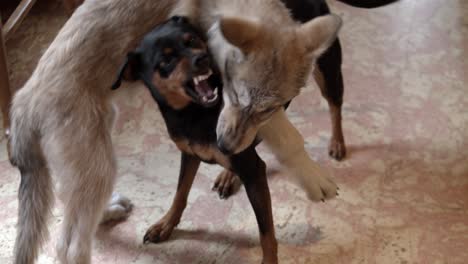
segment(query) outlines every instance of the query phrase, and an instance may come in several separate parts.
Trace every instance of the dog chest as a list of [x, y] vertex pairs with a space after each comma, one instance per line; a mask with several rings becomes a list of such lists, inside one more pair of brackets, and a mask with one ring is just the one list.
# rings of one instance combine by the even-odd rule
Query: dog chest
[[229, 158], [220, 152], [220, 151], [216, 146], [211, 144], [207, 145], [202, 144], [192, 143], [185, 139], [181, 140], [174, 140], [175, 143], [180, 150], [185, 153], [196, 156], [202, 160], [208, 163], [213, 163], [213, 162], [217, 163], [225, 168], [229, 169], [230, 165]]

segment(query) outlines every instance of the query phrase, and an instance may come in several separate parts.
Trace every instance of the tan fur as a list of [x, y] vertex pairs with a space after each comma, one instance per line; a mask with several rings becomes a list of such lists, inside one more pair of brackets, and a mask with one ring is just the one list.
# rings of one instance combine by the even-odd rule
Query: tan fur
[[[224, 83], [223, 96], [226, 103], [221, 112], [217, 128], [218, 140], [224, 143], [223, 145], [237, 154], [247, 147], [253, 140], [252, 134], [256, 134], [259, 128], [268, 120], [272, 113], [296, 96], [304, 85], [317, 57], [324, 52], [335, 39], [342, 21], [336, 16], [332, 15], [319, 17], [305, 24], [298, 24], [291, 17], [287, 8], [279, 0], [260, 0], [256, 1], [236, 0], [188, 0], [180, 4], [174, 13], [190, 16], [192, 21], [209, 32], [209, 45], [223, 74]], [[248, 98], [248, 104], [243, 104], [241, 98]], [[241, 121], [246, 115], [248, 120]]]
[[188, 71], [190, 62], [185, 58], [178, 63], [176, 67], [171, 74], [171, 75], [166, 78], [162, 78], [158, 73], [154, 73], [153, 82], [158, 91], [165, 99], [170, 106], [175, 109], [181, 109], [185, 107], [192, 101], [191, 96], [187, 95], [183, 87], [186, 80], [186, 74]]
[[300, 183], [312, 200], [321, 200], [336, 197], [336, 186], [330, 178], [328, 173], [309, 157], [304, 147], [304, 141], [301, 135], [288, 119], [282, 109], [284, 104], [298, 94], [300, 89], [304, 86], [317, 58], [334, 40], [341, 23], [340, 19], [335, 16], [323, 16], [301, 25], [293, 21], [288, 11], [281, 2], [273, 0], [248, 1], [244, 0], [194, 0], [181, 2], [174, 13], [188, 15], [196, 23], [209, 32], [209, 45], [216, 60], [222, 71], [224, 84], [223, 93], [224, 106], [220, 115], [217, 128], [218, 139], [224, 142], [223, 146], [229, 146], [236, 154], [251, 144], [257, 134], [261, 137], [279, 161]]
[[217, 191], [220, 198], [222, 199], [226, 199], [238, 191], [241, 185], [241, 182], [239, 176], [229, 170], [225, 169], [223, 171], [219, 173], [213, 185], [212, 191]]
[[230, 168], [230, 163], [226, 156], [222, 154], [216, 146], [211, 146], [195, 144], [191, 144], [186, 140], [179, 140], [173, 139], [179, 150], [188, 154], [198, 156], [200, 159], [210, 161], [215, 161], [219, 164], [226, 168]]
[[[337, 186], [332, 180], [328, 172], [320, 167], [317, 163], [311, 160], [304, 148], [304, 139], [297, 129], [290, 123], [285, 114], [284, 110], [280, 110], [274, 114], [270, 120], [259, 130], [259, 136], [266, 142], [266, 146], [274, 153], [280, 164], [286, 168], [295, 178], [303, 189], [305, 189], [307, 194], [310, 199], [315, 201], [333, 198], [336, 196]], [[280, 129], [280, 133], [276, 132]]]
[[38, 197], [30, 197], [36, 193], [37, 182], [47, 181], [51, 173], [56, 176], [60, 184], [60, 196], [65, 204], [65, 208], [61, 237], [58, 243], [58, 256], [60, 263], [89, 263], [93, 237], [95, 231], [112, 192], [116, 168], [107, 117], [111, 112], [110, 102], [111, 86], [121, 63], [127, 52], [133, 48], [145, 33], [167, 18], [170, 11], [177, 1], [173, 0], [154, 1], [140, 0], [87, 0], [74, 12], [40, 60], [34, 72], [22, 89], [18, 91], [13, 100], [11, 111], [11, 161], [20, 168], [22, 175], [19, 212], [18, 235], [15, 247], [15, 264], [29, 264], [34, 263], [41, 245], [47, 234], [46, 216], [52, 205], [50, 199], [42, 199], [53, 185], [45, 185], [44, 194], [37, 192]]

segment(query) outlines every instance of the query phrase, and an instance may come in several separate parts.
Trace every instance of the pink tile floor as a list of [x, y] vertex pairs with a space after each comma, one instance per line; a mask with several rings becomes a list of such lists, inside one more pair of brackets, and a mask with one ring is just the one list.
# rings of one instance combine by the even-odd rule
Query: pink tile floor
[[[270, 183], [279, 251], [280, 263], [374, 263], [383, 264], [438, 263], [468, 263], [468, 61], [468, 0], [403, 0], [399, 4], [376, 10], [364, 10], [349, 7], [330, 0], [333, 11], [342, 16], [345, 23], [340, 35], [343, 44], [345, 89], [344, 128], [349, 154], [344, 162], [334, 162], [326, 155], [330, 129], [327, 106], [314, 83], [305, 89], [287, 112], [306, 138], [308, 153], [332, 172], [341, 189], [339, 198], [326, 203], [310, 203], [297, 187], [289, 182], [269, 153], [260, 150], [270, 168]], [[135, 94], [119, 95], [120, 117], [113, 135], [119, 162], [119, 178], [117, 190], [132, 199], [136, 206], [129, 220], [111, 228], [101, 228], [96, 237], [93, 255], [93, 263], [260, 263], [261, 253], [258, 242], [256, 221], [243, 189], [235, 196], [226, 201], [220, 200], [211, 190], [211, 185], [221, 168], [203, 165], [189, 197], [189, 205], [177, 230], [170, 241], [159, 245], [144, 246], [141, 241], [146, 228], [161, 217], [169, 206], [175, 191], [179, 162], [179, 153], [168, 137], [160, 113], [143, 88]], [[38, 3], [16, 34], [7, 44], [13, 87], [20, 87], [29, 76], [37, 61], [66, 19], [59, 3], [53, 0]], [[0, 263], [10, 263], [14, 240], [17, 206], [16, 193], [19, 181], [18, 172], [8, 164], [3, 138], [0, 143]], [[52, 238], [41, 255], [39, 263], [54, 263], [54, 243], [62, 213], [58, 208], [50, 222]]]

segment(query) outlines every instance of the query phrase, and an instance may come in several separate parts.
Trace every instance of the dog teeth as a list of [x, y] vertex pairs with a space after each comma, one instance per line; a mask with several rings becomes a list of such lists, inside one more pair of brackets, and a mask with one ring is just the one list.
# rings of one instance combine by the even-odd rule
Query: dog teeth
[[214, 102], [217, 98], [218, 96], [216, 92], [214, 96], [210, 101], [210, 102]]
[[212, 71], [210, 69], [209, 72], [207, 74], [198, 76], [196, 77], [194, 77], [194, 82], [196, 79], [196, 84], [197, 84], [202, 81], [206, 80], [212, 75]]
[[218, 87], [216, 87], [213, 93], [216, 95], [218, 95]]
[[207, 96], [203, 96], [201, 99], [203, 103], [211, 103], [217, 100], [218, 96], [216, 92], [213, 97], [214, 98], [208, 99], [208, 97]]

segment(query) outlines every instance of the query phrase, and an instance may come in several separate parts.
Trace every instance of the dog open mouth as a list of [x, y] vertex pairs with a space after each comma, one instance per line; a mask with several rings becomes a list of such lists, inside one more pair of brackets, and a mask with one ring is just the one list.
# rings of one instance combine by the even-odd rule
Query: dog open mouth
[[195, 102], [203, 106], [208, 107], [212, 106], [219, 101], [219, 89], [220, 85], [219, 78], [211, 69], [205, 74], [196, 76], [187, 82], [186, 89], [187, 92], [192, 98]]

